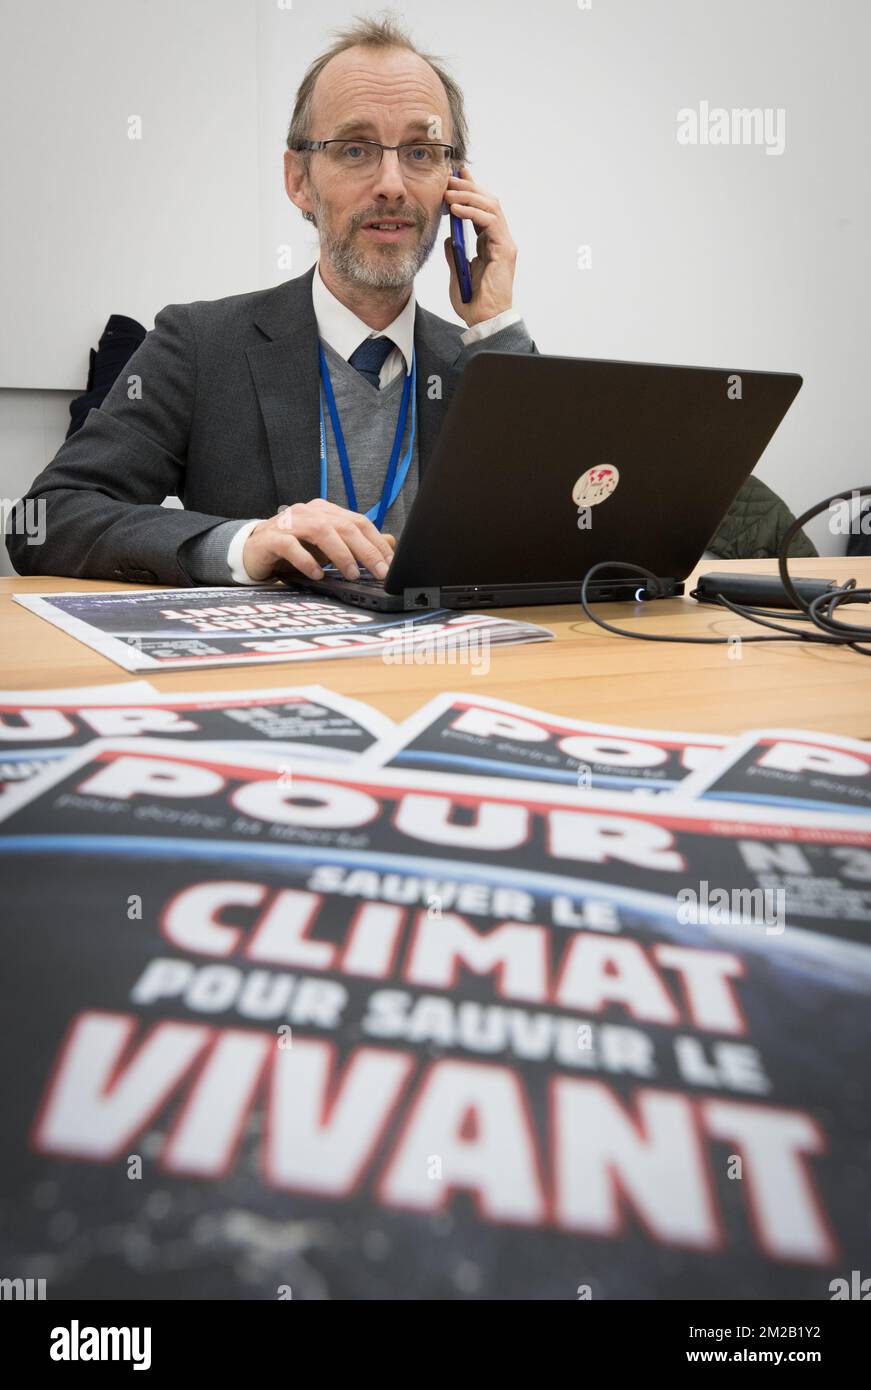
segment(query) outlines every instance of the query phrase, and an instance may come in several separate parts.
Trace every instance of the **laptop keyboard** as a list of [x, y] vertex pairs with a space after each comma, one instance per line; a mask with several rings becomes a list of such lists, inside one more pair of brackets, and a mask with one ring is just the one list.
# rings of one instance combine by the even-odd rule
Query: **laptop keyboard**
[[[360, 573], [360, 577], [358, 581], [344, 581], [347, 582], [357, 582], [378, 587], [383, 587], [383, 581], [374, 576], [366, 568], [361, 568]], [[333, 564], [329, 564], [324, 567], [324, 574], [325, 578], [342, 580], [345, 578], [338, 569]]]

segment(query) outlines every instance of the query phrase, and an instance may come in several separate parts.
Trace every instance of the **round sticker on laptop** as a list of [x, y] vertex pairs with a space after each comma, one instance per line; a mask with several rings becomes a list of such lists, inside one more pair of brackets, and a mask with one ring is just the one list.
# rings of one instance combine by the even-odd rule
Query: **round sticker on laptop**
[[572, 490], [572, 499], [577, 507], [589, 507], [602, 502], [614, 492], [619, 482], [619, 472], [615, 465], [600, 465], [589, 469], [578, 478]]

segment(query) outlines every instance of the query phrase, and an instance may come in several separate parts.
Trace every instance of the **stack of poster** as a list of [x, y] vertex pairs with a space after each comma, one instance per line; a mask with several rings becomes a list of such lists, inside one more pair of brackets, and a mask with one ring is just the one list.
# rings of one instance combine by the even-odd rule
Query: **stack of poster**
[[626, 791], [676, 791], [693, 771], [706, 765], [729, 741], [720, 736], [633, 729], [571, 719], [485, 696], [449, 692], [437, 695], [372, 748], [371, 761], [386, 766], [448, 772], [462, 775], [510, 777], [580, 787]]
[[442, 609], [380, 614], [290, 586], [272, 584], [252, 587], [160, 589], [13, 595], [17, 602], [131, 672], [190, 669], [373, 655], [388, 661], [413, 661], [417, 652], [435, 654], [442, 660], [455, 659], [458, 652], [469, 665], [477, 665], [481, 652], [493, 646], [553, 640], [554, 633], [542, 626], [488, 615]]
[[[103, 686], [69, 688], [62, 690], [0, 691], [0, 795], [10, 786], [26, 781], [44, 769], [46, 763], [61, 745], [75, 746], [100, 735], [94, 727], [89, 730], [80, 722], [79, 711], [103, 708], [129, 700], [148, 699], [155, 695], [154, 687], [145, 681], [132, 681]], [[79, 736], [75, 738], [73, 730], [77, 723]]]
[[0, 856], [9, 893], [1, 992], [3, 1102], [0, 1260], [22, 1277], [45, 1278], [51, 1298], [824, 1299], [869, 1263], [871, 1107], [871, 746], [825, 735], [770, 729], [737, 739], [592, 724], [466, 692], [441, 695], [398, 727], [316, 686], [229, 696], [142, 697], [90, 704], [46, 767], [0, 799]]
[[706, 800], [719, 800], [816, 810], [834, 810], [871, 815], [871, 743], [848, 738], [788, 729], [757, 729], [730, 741], [716, 758], [693, 772], [684, 785], [685, 793]]
[[297, 757], [347, 761], [363, 755], [394, 728], [392, 721], [370, 706], [317, 685], [177, 695], [162, 694], [147, 682], [129, 682], [100, 687], [36, 692], [0, 692], [0, 790], [36, 775], [49, 763], [99, 737], [159, 737], [272, 754], [285, 761]]

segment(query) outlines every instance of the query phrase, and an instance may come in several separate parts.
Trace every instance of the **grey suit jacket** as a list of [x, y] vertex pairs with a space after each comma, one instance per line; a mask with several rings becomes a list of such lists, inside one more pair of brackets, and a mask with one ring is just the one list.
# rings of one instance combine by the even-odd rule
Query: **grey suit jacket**
[[[274, 288], [217, 300], [167, 306], [156, 316], [155, 327], [129, 361], [104, 401], [34, 482], [27, 500], [45, 503], [46, 538], [43, 545], [29, 545], [24, 534], [7, 536], [8, 552], [18, 572], [184, 586], [195, 583], [179, 556], [185, 544], [226, 520], [273, 516], [282, 504], [310, 500], [319, 494], [318, 331], [312, 300], [313, 267], [303, 275]], [[535, 346], [521, 323], [465, 347], [459, 339], [463, 329], [417, 305], [415, 320], [419, 470], [425, 469], [463, 366], [480, 350], [536, 352]], [[167, 495], [178, 495], [184, 510], [160, 506]], [[433, 377], [441, 378], [441, 399], [430, 389]]]

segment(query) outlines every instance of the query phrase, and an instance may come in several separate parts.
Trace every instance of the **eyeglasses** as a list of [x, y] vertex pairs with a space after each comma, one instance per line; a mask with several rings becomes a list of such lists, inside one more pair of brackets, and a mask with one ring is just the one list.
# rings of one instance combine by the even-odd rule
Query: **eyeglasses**
[[299, 143], [297, 150], [323, 151], [332, 167], [352, 176], [369, 176], [380, 167], [384, 149], [396, 150], [403, 174], [411, 178], [426, 179], [445, 175], [449, 172], [454, 153], [454, 146], [437, 143], [423, 142], [391, 146], [367, 139], [331, 139], [318, 141], [306, 140]]

